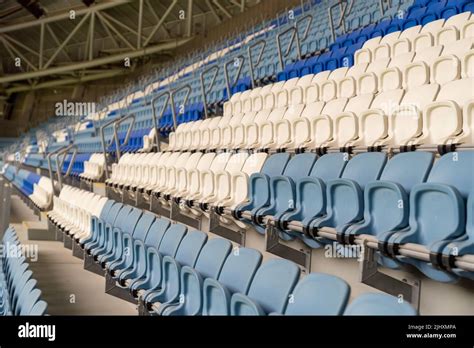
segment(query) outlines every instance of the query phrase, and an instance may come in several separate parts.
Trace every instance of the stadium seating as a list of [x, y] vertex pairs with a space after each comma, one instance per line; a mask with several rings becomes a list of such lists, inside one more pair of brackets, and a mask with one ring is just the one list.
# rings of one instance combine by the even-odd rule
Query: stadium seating
[[[235, 246], [227, 239], [208, 236], [203, 226], [197, 230], [177, 221], [176, 213], [209, 225], [217, 224], [242, 233], [259, 233], [255, 236], [266, 242], [273, 230], [285, 247], [293, 241], [311, 251], [332, 244], [357, 245], [362, 237], [371, 237], [380, 267], [407, 270], [409, 265], [431, 280], [447, 283], [474, 278], [455, 258], [474, 254], [474, 100], [474, 20], [471, 1], [417, 0], [400, 16], [394, 13], [385, 18], [347, 18], [345, 24], [351, 29], [335, 38], [329, 47], [311, 51], [317, 42], [304, 42], [306, 54], [286, 59], [284, 66], [267, 58], [260, 81], [250, 81], [246, 71], [228, 91], [221, 83], [220, 91], [213, 90], [205, 106], [194, 91], [187, 105], [150, 105], [148, 101], [169, 85], [137, 99], [146, 105], [137, 118], [141, 125], [133, 129], [126, 144], [126, 127], [119, 127], [119, 150], [109, 129], [106, 133], [105, 154], [95, 144], [97, 136], [86, 137], [88, 126], [84, 125], [76, 144], [83, 146], [74, 160], [70, 153], [57, 171], [65, 173], [72, 162], [72, 176], [97, 185], [95, 193], [81, 189], [70, 180], [55, 197], [50, 179], [7, 164], [2, 175], [41, 210], [46, 210], [50, 226], [71, 239], [95, 267], [139, 304], [144, 314], [165, 316], [194, 315], [417, 315], [417, 310], [410, 304], [388, 294], [365, 293], [350, 301], [350, 285], [340, 278], [324, 273], [301, 274], [300, 268], [290, 260], [271, 258], [263, 262], [260, 250]], [[429, 253], [429, 261], [399, 252], [408, 243]], [[17, 308], [17, 301], [4, 313], [44, 312], [44, 304], [35, 305], [38, 295], [28, 309]], [[41, 168], [44, 164], [44, 156], [30, 153], [24, 164]], [[164, 109], [157, 130], [151, 128], [151, 108]], [[319, 35], [317, 44], [329, 41], [327, 30], [313, 29]], [[108, 118], [118, 117], [125, 107], [108, 110]], [[167, 139], [157, 151], [156, 134]], [[175, 129], [172, 108], [180, 109]], [[67, 135], [59, 133], [57, 145], [66, 142]], [[325, 231], [335, 232], [334, 239], [321, 235]], [[214, 107], [217, 111], [210, 118], [203, 115]], [[98, 194], [104, 182], [106, 197]], [[355, 22], [367, 21], [366, 25], [352, 27]], [[354, 12], [366, 13], [354, 3]]]
[[0, 315], [45, 315], [47, 307], [47, 302], [40, 300], [41, 292], [36, 286], [37, 282], [32, 276], [32, 271], [28, 269], [28, 264], [21, 251], [21, 245], [14, 229], [10, 227], [5, 233], [2, 240], [2, 250], [6, 250], [2, 254], [0, 261]]

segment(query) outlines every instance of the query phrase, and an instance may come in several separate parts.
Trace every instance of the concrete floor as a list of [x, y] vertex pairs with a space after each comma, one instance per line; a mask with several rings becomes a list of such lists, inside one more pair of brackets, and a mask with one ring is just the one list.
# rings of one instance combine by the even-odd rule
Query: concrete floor
[[28, 207], [16, 196], [12, 196], [10, 220], [23, 244], [37, 245], [38, 251], [38, 257], [36, 262], [30, 262], [30, 268], [33, 272], [33, 276], [38, 282], [37, 286], [42, 292], [42, 299], [48, 303], [47, 313], [51, 315], [137, 315], [137, 310], [135, 305], [105, 293], [105, 278], [83, 269], [83, 261], [73, 256], [71, 250], [64, 248], [62, 243], [54, 241], [44, 241], [28, 240], [26, 229], [21, 222], [26, 221], [38, 221], [38, 219]]

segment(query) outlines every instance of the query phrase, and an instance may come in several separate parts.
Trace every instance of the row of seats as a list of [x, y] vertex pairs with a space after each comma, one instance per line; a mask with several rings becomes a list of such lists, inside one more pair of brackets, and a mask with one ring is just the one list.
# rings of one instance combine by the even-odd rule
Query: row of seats
[[419, 25], [406, 29], [402, 32], [398, 31], [390, 33], [382, 37], [373, 38], [365, 42], [362, 48], [355, 52], [355, 64], [370, 62], [380, 59], [393, 57], [410, 52], [417, 52], [433, 46], [442, 45], [448, 45], [455, 41], [472, 37], [474, 32], [474, 18], [471, 20], [471, 12], [465, 12], [452, 17], [447, 20], [441, 19], [431, 22], [423, 26]]
[[[233, 213], [234, 217], [254, 227], [257, 232], [266, 233], [264, 221], [269, 217], [274, 221], [282, 239], [287, 240], [299, 238], [312, 248], [318, 248], [334, 241], [317, 236], [318, 229], [325, 227], [334, 228], [340, 243], [354, 243], [355, 237], [362, 234], [376, 236], [381, 250], [379, 262], [388, 267], [397, 268], [405, 264], [412, 264], [427, 276], [438, 281], [453, 282], [462, 277], [474, 279], [474, 273], [457, 268], [452, 257], [474, 253], [474, 151], [455, 152], [446, 154], [434, 163], [434, 154], [420, 151], [397, 154], [387, 162], [386, 154], [375, 152], [358, 154], [349, 160], [347, 154], [339, 153], [328, 154], [319, 158], [312, 153], [298, 154], [290, 158], [289, 154], [274, 154], [267, 162], [278, 156], [274, 161], [284, 165], [264, 168], [261, 173], [253, 174], [249, 180], [249, 197], [247, 202], [237, 207]], [[399, 246], [405, 243], [423, 244], [433, 256], [429, 263], [397, 254]], [[292, 221], [297, 221], [303, 226], [303, 233], [293, 232], [289, 226]], [[242, 217], [243, 212], [250, 213], [251, 219]]]
[[14, 229], [11, 227], [6, 230], [2, 240], [2, 246], [4, 251], [0, 259], [0, 315], [45, 315], [47, 307], [47, 302], [40, 300], [41, 292], [37, 287], [37, 281], [32, 278], [32, 271], [28, 269], [29, 267], [28, 263], [23, 255], [19, 253], [21, 245]]
[[[274, 259], [261, 264], [262, 256], [257, 250], [246, 248], [233, 248], [230, 242], [221, 238], [208, 239], [206, 234], [198, 230], [190, 231], [183, 225], [171, 223], [167, 220], [130, 206], [108, 200], [98, 215], [92, 217], [90, 236], [79, 243], [90, 256], [121, 286], [129, 289], [130, 293], [145, 305], [152, 314], [165, 315], [262, 315], [271, 314], [304, 315], [349, 315], [372, 314], [413, 315], [417, 312], [407, 303], [400, 304], [397, 298], [382, 294], [364, 294], [347, 306], [350, 289], [347, 283], [338, 277], [320, 273], [313, 273], [299, 280], [300, 269], [292, 261]], [[82, 192], [76, 192], [79, 200]]]
[[84, 162], [84, 171], [78, 175], [80, 178], [86, 181], [95, 182], [100, 180], [103, 176], [105, 164], [105, 159], [103, 153], [95, 153], [90, 156], [88, 161]]
[[[440, 46], [429, 48], [414, 55], [408, 52], [399, 66], [389, 66], [388, 59], [383, 62], [363, 63], [345, 71], [335, 71], [320, 86], [320, 97], [316, 97], [317, 85], [312, 83], [304, 89], [291, 89], [290, 105], [286, 107], [287, 93], [275, 94], [271, 92], [265, 96], [264, 109], [230, 117], [215, 117], [198, 124], [189, 123], [170, 136], [170, 151], [214, 149], [258, 149], [338, 147], [357, 145], [367, 147], [383, 144], [395, 147], [411, 144], [439, 145], [448, 142], [473, 144], [470, 136], [473, 125], [471, 101], [473, 42], [472, 38], [444, 47]], [[446, 53], [428, 65], [422, 55], [436, 57], [442, 52]], [[307, 82], [306, 76], [298, 81], [288, 80], [285, 85]], [[366, 71], [355, 78], [354, 68], [361, 68]], [[452, 125], [442, 130], [444, 122]], [[446, 116], [446, 110], [452, 111]], [[341, 73], [342, 77], [334, 74]]]
[[[266, 166], [267, 153], [255, 153], [251, 155], [247, 153], [239, 153], [233, 154], [229, 152], [217, 154], [213, 153], [174, 153], [166, 152], [164, 153], [144, 154], [136, 156], [131, 155], [127, 157], [133, 162], [120, 162], [113, 168], [113, 177], [105, 182], [108, 187], [122, 193], [126, 190], [145, 195], [149, 202], [150, 195], [162, 206], [169, 209], [172, 201], [187, 203], [178, 205], [183, 211], [198, 216], [208, 211], [209, 206], [227, 207], [233, 209], [247, 198], [248, 178], [254, 173], [260, 172], [262, 168]], [[149, 163], [140, 165], [137, 163]]]
[[48, 177], [41, 176], [27, 170], [21, 169], [17, 170], [16, 166], [8, 165], [8, 164], [3, 168], [4, 174], [3, 172], [4, 177], [14, 185], [25, 197], [30, 199], [33, 204], [40, 210], [47, 210], [51, 207], [53, 198], [53, 191], [51, 181]]

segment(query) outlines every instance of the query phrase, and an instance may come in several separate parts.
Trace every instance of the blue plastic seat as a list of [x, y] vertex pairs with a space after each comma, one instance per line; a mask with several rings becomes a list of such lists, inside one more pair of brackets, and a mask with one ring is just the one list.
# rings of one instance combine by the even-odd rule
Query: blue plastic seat
[[401, 301], [396, 297], [390, 295], [377, 293], [366, 293], [358, 297], [351, 303], [349, 305], [343, 315], [375, 315], [412, 316], [417, 315], [417, 311], [408, 303], [404, 301]]
[[313, 68], [318, 61], [320, 56], [318, 55], [305, 60], [305, 64], [304, 65], [299, 72], [300, 76], [309, 75], [307, 74], [312, 74]]
[[[340, 241], [348, 243], [353, 243], [355, 235], [364, 234], [372, 235], [377, 237], [383, 233], [395, 230], [403, 229], [408, 226], [409, 210], [409, 198], [412, 188], [416, 185], [425, 182], [433, 164], [434, 158], [433, 154], [428, 152], [409, 152], [396, 155], [388, 162], [383, 171], [380, 180], [372, 182], [366, 185], [364, 192], [364, 219], [352, 225], [342, 231], [338, 237]], [[389, 267], [397, 267], [391, 259], [379, 255], [379, 262]]]
[[203, 304], [202, 315], [230, 315], [230, 308], [231, 296], [235, 293], [247, 294], [254, 276], [262, 261], [262, 256], [257, 250], [242, 247], [233, 251], [227, 258], [223, 266], [220, 274], [217, 280], [212, 278], [205, 278], [203, 285]]
[[290, 154], [286, 153], [279, 153], [268, 157], [263, 166], [260, 173], [255, 173], [250, 176], [248, 183], [248, 202], [242, 204], [236, 207], [234, 214], [235, 217], [243, 221], [249, 222], [251, 221], [241, 217], [241, 212], [246, 211], [250, 211], [255, 215], [258, 209], [269, 204], [270, 196], [270, 178], [274, 176], [281, 175], [284, 171], [290, 159]]
[[162, 280], [160, 289], [152, 292], [148, 292], [143, 299], [148, 306], [153, 303], [158, 302], [162, 304], [157, 311], [154, 312], [157, 314], [161, 314], [161, 309], [167, 307], [162, 305], [179, 301], [180, 291], [180, 275], [181, 267], [186, 266], [194, 267], [200, 253], [207, 240], [207, 235], [203, 232], [195, 230], [195, 231], [188, 232], [181, 242], [175, 257], [164, 256], [162, 260]]
[[[330, 227], [335, 228], [338, 233], [341, 233], [352, 224], [359, 221], [363, 218], [363, 195], [365, 187], [368, 183], [377, 180], [380, 176], [385, 165], [387, 158], [385, 154], [374, 152], [369, 152], [354, 156], [348, 163], [345, 168], [342, 177], [339, 179], [332, 180], [326, 183], [326, 214], [313, 220], [309, 225], [309, 234], [321, 227]], [[325, 241], [319, 238], [310, 244], [314, 248], [320, 247]]]
[[468, 198], [467, 205], [466, 227], [465, 234], [447, 245], [442, 252], [443, 256], [443, 266], [448, 270], [462, 277], [474, 280], [474, 272], [470, 272], [459, 268], [453, 263], [453, 256], [457, 255], [462, 256], [468, 254], [474, 254], [474, 191], [472, 191]]
[[186, 234], [187, 229], [184, 225], [178, 224], [173, 224], [165, 231], [158, 248], [152, 247], [148, 247], [146, 251], [147, 266], [145, 275], [143, 277], [132, 282], [130, 289], [131, 293], [136, 297], [138, 296], [137, 290], [144, 290], [145, 292], [142, 297], [143, 298], [149, 294], [159, 289], [162, 282], [162, 258], [166, 256], [174, 258], [180, 245], [182, 240]]
[[304, 229], [308, 229], [312, 220], [325, 214], [326, 210], [326, 182], [340, 178], [347, 163], [346, 154], [342, 153], [326, 154], [318, 159], [308, 176], [297, 181], [295, 187], [296, 192], [295, 209], [281, 216], [277, 223], [280, 229], [286, 232], [281, 236], [285, 239], [290, 239], [290, 237], [297, 237], [301, 239], [310, 246], [314, 245], [312, 238], [308, 238], [305, 234], [298, 233], [285, 230], [289, 221], [300, 221]]
[[231, 315], [266, 315], [272, 313], [279, 314], [283, 314], [288, 302], [288, 298], [296, 284], [300, 274], [300, 270], [298, 266], [291, 261], [280, 259], [271, 259], [263, 264], [258, 270], [254, 277], [247, 295], [240, 293], [234, 293], [231, 298]]
[[232, 249], [232, 244], [227, 240], [220, 238], [215, 238], [208, 241], [203, 247], [194, 267], [184, 266], [181, 270], [180, 279], [182, 300], [176, 303], [162, 306], [161, 311], [162, 315], [174, 316], [181, 315], [199, 315], [202, 313], [203, 297], [203, 283], [206, 278], [214, 279], [218, 278], [225, 261]]
[[453, 282], [457, 280], [458, 276], [438, 267], [442, 265], [439, 258], [447, 245], [456, 240], [466, 237], [466, 203], [468, 197], [474, 189], [474, 151], [465, 151], [445, 154], [435, 164], [426, 183], [418, 184], [413, 188], [410, 198], [410, 209], [409, 226], [405, 229], [384, 233], [380, 238], [386, 242], [384, 246], [387, 252], [393, 254], [399, 244], [412, 243], [425, 245], [430, 252], [430, 262], [425, 262], [420, 260], [399, 255], [394, 255], [399, 262], [408, 263], [416, 267], [427, 276], [435, 280], [443, 282]]
[[256, 231], [261, 234], [265, 234], [265, 227], [260, 219], [267, 215], [272, 215], [278, 220], [282, 215], [290, 210], [294, 209], [295, 195], [295, 181], [303, 177], [308, 176], [317, 158], [316, 154], [310, 153], [296, 154], [288, 163], [282, 175], [276, 175], [270, 178], [269, 186], [270, 190], [269, 200], [267, 200], [266, 204], [257, 208], [254, 215], [255, 216], [253, 220]]
[[299, 281], [292, 293], [292, 297], [287, 306], [284, 315], [342, 315], [349, 299], [350, 289], [349, 285], [342, 279], [332, 275], [321, 273], [311, 273]]

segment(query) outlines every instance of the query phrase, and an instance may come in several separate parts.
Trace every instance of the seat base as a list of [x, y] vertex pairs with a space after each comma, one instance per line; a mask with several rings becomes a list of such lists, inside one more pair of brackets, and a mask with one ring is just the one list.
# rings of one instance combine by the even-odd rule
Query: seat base
[[126, 301], [136, 304], [137, 300], [132, 296], [128, 288], [124, 287], [118, 285], [115, 279], [107, 272], [105, 275], [105, 292], [108, 294]]

